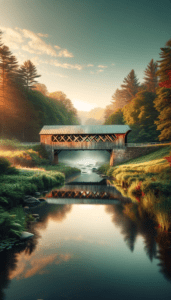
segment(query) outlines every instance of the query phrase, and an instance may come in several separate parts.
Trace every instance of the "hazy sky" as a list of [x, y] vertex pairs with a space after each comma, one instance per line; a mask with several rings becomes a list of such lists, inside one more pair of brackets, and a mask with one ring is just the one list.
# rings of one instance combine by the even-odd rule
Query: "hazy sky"
[[39, 83], [44, 83], [47, 87], [49, 92], [59, 91], [63, 91], [71, 100], [77, 109], [81, 110], [80, 103], [85, 111], [95, 107], [104, 107], [110, 103], [112, 95], [115, 91], [122, 84], [124, 79], [133, 68], [139, 80], [142, 84], [145, 69], [152, 58], [156, 61], [160, 59], [160, 50], [171, 37], [171, 0], [140, 0], [47, 0], [0, 0], [1, 21], [0, 26], [3, 33], [3, 41], [17, 58], [20, 64], [29, 59], [36, 65], [38, 73], [42, 75], [39, 79]]

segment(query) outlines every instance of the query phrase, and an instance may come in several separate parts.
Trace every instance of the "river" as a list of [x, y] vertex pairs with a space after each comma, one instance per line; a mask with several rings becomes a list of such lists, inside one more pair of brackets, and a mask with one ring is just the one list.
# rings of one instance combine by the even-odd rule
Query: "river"
[[78, 178], [73, 179], [60, 189], [54, 189], [45, 196], [47, 202], [42, 207], [31, 208], [32, 212], [39, 213], [40, 217], [39, 221], [30, 225], [30, 231], [34, 233], [34, 237], [27, 242], [26, 246], [19, 250], [13, 249], [0, 253], [0, 300], [46, 300], [79, 299], [84, 300], [93, 299], [114, 299], [118, 300], [125, 299], [153, 299], [158, 300], [171, 299], [171, 248], [165, 247], [164, 241], [156, 240], [157, 234], [154, 222], [146, 214], [138, 218], [130, 199], [125, 198], [113, 187], [102, 182], [100, 176], [91, 171], [93, 165], [90, 161], [89, 165], [81, 165], [82, 173]]

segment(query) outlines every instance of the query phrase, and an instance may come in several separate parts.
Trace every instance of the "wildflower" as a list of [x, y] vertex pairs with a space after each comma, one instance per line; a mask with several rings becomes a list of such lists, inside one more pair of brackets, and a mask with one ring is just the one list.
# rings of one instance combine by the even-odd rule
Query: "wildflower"
[[140, 201], [139, 197], [136, 197], [136, 199], [139, 203]]
[[144, 191], [143, 193], [142, 191], [142, 197], [146, 196], [145, 195]]

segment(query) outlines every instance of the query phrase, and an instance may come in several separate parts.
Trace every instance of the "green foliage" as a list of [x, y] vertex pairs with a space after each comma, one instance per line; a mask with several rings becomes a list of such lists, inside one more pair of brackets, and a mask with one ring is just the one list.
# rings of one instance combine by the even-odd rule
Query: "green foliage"
[[11, 208], [23, 203], [24, 195], [28, 194], [32, 195], [39, 190], [42, 190], [63, 184], [64, 184], [65, 177], [64, 174], [58, 172], [52, 171], [46, 171], [48, 172], [42, 171], [37, 171], [32, 172], [21, 172], [20, 175], [6, 175], [2, 176], [2, 179], [0, 183], [0, 202], [3, 207], [6, 207]]
[[111, 115], [107, 118], [104, 124], [105, 125], [124, 125], [125, 123], [123, 117], [123, 113], [122, 109], [119, 109], [116, 111]]
[[166, 47], [162, 48], [159, 49], [161, 49], [161, 53], [160, 54], [161, 60], [157, 61], [159, 62], [159, 68], [156, 74], [158, 77], [159, 75], [160, 82], [164, 82], [164, 81], [168, 80], [168, 76], [166, 72], [167, 70], [170, 71], [171, 69], [171, 39], [166, 42]]
[[25, 149], [25, 146], [21, 145], [20, 140], [19, 142], [16, 138], [8, 139], [7, 139], [3, 138], [5, 139], [0, 139], [0, 144], [1, 150], [12, 150], [21, 149]]
[[110, 165], [109, 164], [105, 164], [103, 165], [98, 168], [98, 172], [102, 174], [105, 174], [106, 175], [108, 170], [110, 167]]
[[[0, 119], [0, 131], [1, 135], [9, 139], [14, 137], [21, 141], [39, 141], [39, 133], [43, 125], [75, 125], [79, 124], [76, 110], [73, 106], [71, 100], [67, 98], [65, 94], [61, 92], [58, 96], [59, 99], [53, 99], [47, 96], [47, 90], [43, 87], [44, 94], [38, 91], [34, 90], [34, 86], [38, 77], [36, 68], [30, 60], [24, 62], [20, 68], [15, 57], [11, 52], [8, 47], [4, 45], [0, 45], [0, 58], [1, 62], [0, 67], [0, 73], [3, 74], [0, 83], [0, 96], [3, 100], [0, 109], [1, 118]], [[63, 98], [60, 98], [61, 94]], [[14, 102], [15, 104], [15, 110], [14, 107]]]
[[16, 169], [14, 168], [16, 167], [11, 167], [11, 165], [9, 161], [5, 158], [4, 157], [0, 157], [0, 175], [7, 174], [18, 174], [18, 170]]
[[156, 91], [157, 86], [158, 88], [158, 82], [156, 73], [157, 71], [157, 62], [156, 64], [153, 60], [153, 58], [148, 65], [145, 71], [145, 75], [144, 79], [145, 79], [144, 85], [146, 86], [147, 91], [155, 93]]
[[126, 102], [129, 102], [134, 98], [138, 91], [139, 87], [139, 83], [137, 78], [133, 69], [131, 71], [125, 79], [124, 77], [123, 83], [125, 83], [121, 85], [122, 89], [122, 97], [124, 97]]
[[154, 102], [154, 105], [156, 109], [159, 113], [158, 120], [154, 121], [157, 126], [157, 130], [160, 130], [161, 132], [159, 136], [159, 140], [170, 140], [171, 138], [171, 88], [168, 89], [163, 87], [157, 89], [157, 97]]
[[157, 94], [146, 91], [142, 91], [137, 93], [136, 97], [128, 104], [123, 108], [123, 113], [124, 119], [126, 124], [131, 125], [132, 133], [129, 134], [128, 137], [129, 142], [149, 142], [157, 140], [158, 136], [158, 134], [156, 130], [156, 126], [153, 122], [157, 119], [158, 113], [157, 111], [154, 107], [154, 101], [156, 97], [156, 95]]
[[0, 239], [16, 237], [19, 237], [24, 229], [25, 227], [25, 219], [24, 212], [21, 206], [20, 206], [8, 212], [1, 209], [0, 214], [0, 228], [1, 226], [0, 235]]

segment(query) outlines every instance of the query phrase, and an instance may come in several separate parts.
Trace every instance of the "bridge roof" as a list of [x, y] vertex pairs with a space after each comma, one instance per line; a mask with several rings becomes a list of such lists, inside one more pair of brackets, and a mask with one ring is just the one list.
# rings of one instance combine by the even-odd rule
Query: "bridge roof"
[[39, 134], [41, 135], [46, 134], [91, 134], [119, 134], [123, 133], [123, 134], [131, 130], [129, 126], [127, 125], [44, 125]]

